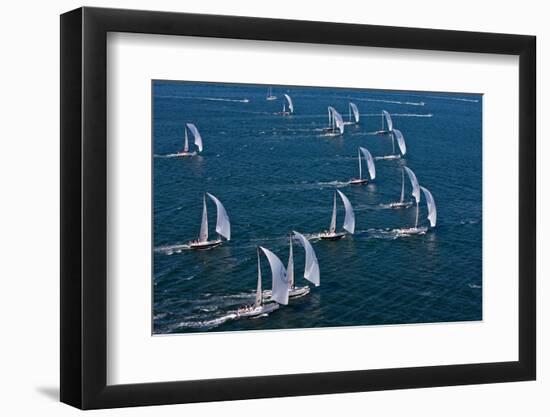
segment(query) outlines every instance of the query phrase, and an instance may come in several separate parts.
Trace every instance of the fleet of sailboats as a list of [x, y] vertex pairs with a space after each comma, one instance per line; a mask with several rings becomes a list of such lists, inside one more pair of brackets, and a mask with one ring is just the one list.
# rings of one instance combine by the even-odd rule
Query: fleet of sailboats
[[[222, 236], [229, 242], [231, 235], [231, 230], [229, 218], [223, 204], [213, 195], [209, 193], [205, 193], [203, 197], [203, 205], [201, 225], [198, 239], [192, 241], [188, 244], [191, 249], [209, 249], [218, 246], [222, 244]], [[215, 239], [209, 240], [208, 219], [208, 215], [206, 198], [207, 196], [215, 203], [217, 210], [216, 231], [219, 236]]]
[[[183, 151], [176, 154], [176, 156], [181, 156], [185, 157], [188, 156], [194, 156], [203, 151], [203, 145], [202, 138], [196, 126], [192, 123], [187, 123], [184, 127], [184, 144]], [[193, 137], [196, 150], [191, 152], [189, 146], [188, 129], [190, 131]]]
[[[288, 304], [290, 300], [308, 295], [311, 291], [310, 285], [297, 285], [297, 279], [294, 263], [294, 243], [298, 242], [305, 252], [303, 278], [315, 287], [320, 286], [320, 269], [316, 253], [310, 240], [303, 234], [293, 231], [288, 236], [289, 248], [288, 261], [286, 267], [278, 256], [270, 250], [261, 246], [256, 247], [258, 276], [254, 303], [239, 308], [234, 314], [235, 318], [253, 318], [266, 315]], [[399, 235], [423, 234], [430, 228], [436, 227], [437, 217], [437, 210], [434, 198], [428, 189], [420, 185], [414, 172], [408, 166], [401, 166], [401, 193], [399, 201], [390, 203], [389, 208], [408, 208], [416, 204], [414, 226], [396, 229]], [[231, 225], [225, 208], [219, 199], [210, 193], [204, 193], [202, 215], [199, 235], [197, 239], [187, 243], [190, 249], [211, 249], [231, 239]], [[394, 129], [392, 118], [388, 111], [382, 110], [382, 128], [375, 134], [391, 136], [392, 142], [392, 155], [374, 158], [367, 148], [359, 146], [357, 152], [359, 176], [350, 180], [349, 185], [366, 184], [376, 178], [375, 159], [396, 159], [406, 154], [407, 150], [403, 135], [400, 130]], [[338, 240], [349, 234], [355, 234], [355, 215], [351, 202], [344, 193], [337, 189], [333, 193], [333, 208], [329, 229], [317, 235], [321, 240]], [[359, 124], [360, 114], [356, 105], [349, 101], [348, 120], [344, 122], [341, 114], [332, 106], [328, 106], [328, 126], [322, 130], [329, 135], [343, 135], [345, 125]], [[177, 156], [193, 156], [203, 151], [202, 137], [194, 123], [186, 123], [184, 131], [184, 148]], [[217, 213], [216, 222], [217, 238], [209, 239], [208, 215], [207, 200], [211, 200], [216, 206]], [[268, 261], [272, 276], [271, 290], [262, 290], [262, 253]], [[337, 232], [337, 195], [344, 205], [345, 213], [342, 229]], [[292, 115], [294, 111], [293, 101], [288, 94], [284, 94], [282, 115]], [[420, 213], [421, 191], [426, 200], [428, 227], [420, 224]], [[405, 173], [411, 185], [411, 194], [414, 199], [414, 203], [406, 198], [405, 187]], [[265, 97], [268, 102], [277, 99], [270, 86]], [[190, 135], [193, 140], [194, 150], [190, 151]], [[366, 171], [364, 176], [363, 169], [363, 158], [366, 162]], [[395, 141], [399, 147], [396, 154]]]
[[374, 159], [371, 154], [367, 149], [363, 147], [358, 147], [359, 178], [353, 178], [350, 180], [350, 184], [355, 185], [360, 185], [368, 183], [368, 178], [363, 178], [362, 171], [362, 153], [367, 163], [368, 171], [370, 178], [370, 180], [374, 180], [376, 176], [376, 171], [375, 166]]
[[[329, 230], [323, 232], [319, 234], [319, 237], [324, 240], [337, 240], [343, 238], [346, 234], [347, 231], [350, 234], [354, 234], [355, 228], [355, 216], [353, 208], [349, 200], [340, 190], [336, 190], [334, 194], [332, 215]], [[343, 227], [345, 231], [337, 232], [336, 230], [337, 212], [336, 195], [338, 194], [342, 201], [344, 205], [345, 209], [345, 215]]]

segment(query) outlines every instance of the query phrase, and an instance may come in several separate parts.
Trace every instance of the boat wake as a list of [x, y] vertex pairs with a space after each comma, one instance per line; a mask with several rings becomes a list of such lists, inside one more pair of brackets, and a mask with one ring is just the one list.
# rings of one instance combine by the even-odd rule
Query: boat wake
[[480, 101], [476, 99], [461, 98], [453, 97], [433, 96], [425, 96], [425, 97], [433, 99], [447, 100], [454, 101], [469, 102], [476, 103]]
[[375, 102], [404, 105], [419, 106], [423, 106], [426, 104], [422, 101], [418, 102], [400, 101], [394, 100], [379, 99], [365, 98], [361, 98], [345, 97], [348, 99], [356, 100], [358, 101]]
[[190, 100], [195, 100], [214, 101], [227, 102], [244, 103], [248, 103], [251, 101], [247, 98], [239, 99], [234, 99], [214, 97], [193, 97], [179, 96], [160, 95], [154, 97], [157, 98], [179, 99]]
[[176, 244], [174, 245], [168, 245], [156, 247], [154, 248], [154, 252], [157, 253], [162, 253], [166, 255], [171, 255], [175, 253], [181, 253], [182, 251], [191, 249], [191, 247], [187, 244]]

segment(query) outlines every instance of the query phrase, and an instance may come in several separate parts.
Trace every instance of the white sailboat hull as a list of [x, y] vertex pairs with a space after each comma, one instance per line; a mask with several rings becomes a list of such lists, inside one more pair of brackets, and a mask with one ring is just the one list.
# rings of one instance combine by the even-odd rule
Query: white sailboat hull
[[393, 209], [409, 208], [410, 207], [414, 204], [413, 203], [409, 201], [410, 202], [394, 202], [389, 204], [389, 207]]
[[347, 234], [344, 232], [326, 232], [319, 234], [319, 238], [325, 240], [338, 240], [344, 237]]
[[[310, 293], [311, 290], [309, 286], [305, 285], [307, 286], [299, 287], [294, 287], [290, 289], [289, 290], [289, 297], [290, 299], [303, 297], [304, 296]], [[272, 292], [271, 290], [267, 290], [263, 292], [263, 297], [264, 295], [265, 299], [269, 301], [271, 298]]]
[[255, 305], [240, 308], [237, 310], [236, 317], [237, 319], [242, 318], [251, 318], [270, 313], [276, 310], [280, 307], [277, 303], [262, 304], [264, 305], [254, 306]]
[[352, 178], [349, 183], [352, 185], [364, 185], [368, 183], [368, 179], [362, 179]]
[[222, 244], [222, 240], [221, 239], [218, 239], [214, 240], [202, 242], [199, 242], [195, 241], [189, 242], [189, 246], [191, 249], [195, 249], [199, 250], [204, 249], [209, 249], [218, 246]]
[[269, 96], [267, 97], [266, 98], [267, 101], [272, 101], [277, 99], [277, 96]]
[[401, 157], [401, 155], [395, 154], [394, 155], [390, 155], [380, 156], [373, 158], [376, 160], [391, 160], [400, 159]]
[[196, 156], [197, 154], [197, 152], [179, 152], [173, 155], [176, 157], [187, 157]]
[[398, 235], [412, 235], [425, 234], [429, 228], [425, 227], [410, 227], [412, 228], [407, 228], [397, 229], [396, 231]]

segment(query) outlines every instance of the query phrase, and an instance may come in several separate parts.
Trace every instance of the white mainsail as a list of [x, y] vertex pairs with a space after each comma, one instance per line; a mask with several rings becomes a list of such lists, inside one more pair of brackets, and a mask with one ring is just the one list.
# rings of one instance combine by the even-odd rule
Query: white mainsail
[[284, 94], [285, 97], [288, 103], [289, 111], [292, 115], [294, 109], [293, 104], [291, 97], [287, 94]]
[[405, 155], [406, 153], [406, 146], [403, 135], [401, 131], [397, 129], [394, 129], [393, 132], [394, 135], [397, 140], [400, 151], [402, 155]]
[[387, 129], [389, 132], [393, 131], [393, 125], [391, 117], [389, 113], [385, 110], [382, 111], [382, 112], [387, 124]]
[[412, 194], [415, 198], [417, 205], [420, 201], [420, 193], [419, 184], [416, 176], [413, 171], [409, 168], [405, 166], [403, 168], [407, 174], [410, 180], [412, 187]]
[[[376, 171], [375, 166], [374, 159], [371, 154], [367, 149], [363, 147], [359, 147], [359, 148], [363, 154], [367, 162], [368, 169], [371, 180], [374, 180], [376, 176]], [[361, 173], [360, 176], [361, 178]]]
[[332, 214], [330, 226], [329, 231], [330, 233], [334, 233], [336, 229], [336, 217], [337, 213], [336, 200], [336, 193], [334, 193], [333, 209]]
[[334, 123], [336, 127], [340, 131], [340, 135], [344, 133], [344, 122], [342, 117], [340, 113], [338, 113], [334, 108], [332, 112]]
[[294, 265], [293, 252], [292, 235], [290, 235], [289, 242], [290, 247], [289, 250], [289, 257], [287, 267], [287, 277], [289, 289], [294, 287]]
[[199, 242], [207, 242], [208, 240], [208, 217], [207, 213], [206, 196], [203, 196], [203, 208], [201, 226], [199, 236]]
[[189, 150], [189, 146], [188, 139], [187, 128], [184, 128], [185, 133], [184, 148], [183, 150], [186, 154]]
[[[349, 104], [350, 110], [351, 111], [353, 112], [355, 123], [359, 123], [359, 120], [360, 116], [359, 111], [357, 107], [354, 103], [350, 102]], [[350, 122], [351, 120], [351, 112], [350, 114]]]
[[354, 234], [355, 226], [355, 217], [354, 213], [353, 208], [348, 198], [340, 191], [336, 190], [340, 196], [344, 204], [345, 208], [345, 216], [343, 228], [349, 232], [349, 233]]
[[306, 237], [298, 232], [294, 231], [294, 235], [299, 241], [304, 248], [306, 253], [305, 263], [304, 278], [311, 282], [316, 286], [320, 286], [320, 274], [318, 261], [313, 247]]
[[420, 187], [424, 194], [427, 202], [428, 212], [428, 218], [430, 222], [431, 227], [435, 227], [436, 226], [437, 216], [437, 211], [436, 207], [435, 202], [431, 193], [429, 190], [421, 186]]
[[403, 203], [404, 201], [405, 187], [404, 174], [404, 170], [402, 167], [401, 171], [402, 177], [402, 186], [401, 190], [400, 203]]
[[257, 287], [255, 305], [256, 307], [261, 306], [263, 302], [262, 281], [261, 269], [260, 254], [259, 250], [257, 250], [258, 275]]
[[266, 248], [260, 246], [260, 247], [268, 259], [271, 268], [272, 276], [272, 299], [280, 304], [287, 305], [289, 296], [289, 289], [286, 270], [282, 262], [276, 255]]
[[209, 193], [206, 193], [211, 200], [216, 204], [217, 208], [217, 213], [216, 232], [220, 235], [224, 237], [228, 240], [230, 240], [230, 234], [231, 236], [230, 227], [230, 223], [229, 218], [225, 209], [223, 205], [216, 197]]
[[202, 152], [203, 148], [203, 145], [202, 138], [198, 130], [195, 125], [191, 123], [187, 123], [186, 125], [193, 135], [194, 138], [194, 142], [198, 149], [198, 152]]

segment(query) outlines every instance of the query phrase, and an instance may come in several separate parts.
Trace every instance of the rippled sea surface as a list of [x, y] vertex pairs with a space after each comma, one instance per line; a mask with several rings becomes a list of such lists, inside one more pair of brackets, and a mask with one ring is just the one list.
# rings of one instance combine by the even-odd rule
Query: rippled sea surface
[[[266, 101], [266, 86], [155, 81], [153, 85], [153, 119], [154, 267], [153, 275], [154, 295], [153, 330], [155, 334], [196, 332], [467, 321], [482, 320], [482, 95], [299, 87], [273, 87], [277, 100]], [[321, 284], [307, 296], [293, 301], [267, 316], [254, 319], [231, 320], [236, 308], [254, 301], [257, 277], [256, 246], [261, 245], [276, 253], [286, 265], [288, 257], [288, 234], [292, 229], [311, 236], [329, 227], [333, 194], [336, 187], [348, 196], [356, 212], [356, 233], [336, 242], [312, 240], [320, 264]], [[432, 192], [438, 209], [438, 225], [423, 235], [399, 236], [391, 230], [414, 224], [415, 209], [393, 210], [384, 205], [400, 199], [402, 164], [414, 170], [420, 183]], [[210, 192], [223, 202], [232, 224], [231, 241], [211, 250], [201, 251], [186, 250], [184, 245], [199, 235], [203, 193]], [[370, 133], [380, 129], [382, 109], [391, 113], [394, 127], [402, 131], [407, 145], [407, 155], [400, 160], [376, 160], [377, 180], [365, 186], [348, 186], [349, 179], [358, 175], [357, 147], [366, 147], [375, 157], [391, 153], [391, 138]], [[356, 103], [362, 116], [358, 126], [347, 126], [343, 137], [324, 137], [321, 129], [327, 125], [327, 106], [332, 105], [347, 119], [349, 101]], [[204, 153], [192, 158], [169, 157], [183, 148], [184, 123], [194, 122], [204, 139]], [[303, 286], [304, 251], [294, 244], [296, 282]], [[288, 93], [294, 101], [295, 114], [288, 118], [274, 114], [282, 109], [282, 93]], [[271, 277], [266, 258], [262, 258], [264, 289], [270, 289]], [[215, 236], [216, 205], [208, 203], [211, 236]], [[428, 225], [425, 200], [422, 195], [420, 218], [423, 225]], [[339, 201], [338, 228], [342, 225], [345, 210]]]

